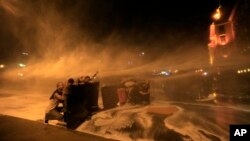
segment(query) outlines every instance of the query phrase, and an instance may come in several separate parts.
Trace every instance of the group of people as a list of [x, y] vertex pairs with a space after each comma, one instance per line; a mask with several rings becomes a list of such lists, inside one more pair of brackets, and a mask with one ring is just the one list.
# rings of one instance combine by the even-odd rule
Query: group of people
[[[69, 102], [69, 95], [73, 94], [73, 93], [75, 86], [80, 86], [84, 84], [91, 83], [92, 81], [95, 77], [97, 73], [92, 76], [93, 77], [87, 76], [83, 77], [83, 76], [79, 77], [76, 82], [73, 78], [68, 79], [67, 83], [62, 82], [58, 82], [56, 85], [56, 89], [52, 94], [49, 99], [50, 101], [45, 113], [45, 123], [48, 123], [49, 120], [57, 120], [62, 121], [67, 123], [67, 118], [70, 112], [68, 110], [67, 99], [67, 97]], [[120, 85], [117, 90], [118, 97], [119, 101], [118, 105], [122, 105], [126, 103], [135, 104], [139, 104], [146, 105], [150, 104], [150, 93], [149, 91], [150, 87], [150, 83], [147, 81], [137, 81], [134, 79], [127, 79], [123, 81], [122, 81]], [[90, 99], [86, 99], [90, 101], [92, 100]]]
[[45, 115], [45, 123], [48, 123], [49, 120], [56, 120], [63, 121], [65, 122], [67, 118], [67, 96], [72, 93], [72, 89], [74, 85], [80, 85], [84, 84], [89, 83], [94, 79], [95, 75], [91, 78], [90, 76], [84, 76], [86, 77], [80, 76], [82, 77], [78, 78], [76, 84], [75, 81], [73, 78], [69, 78], [67, 82], [58, 82], [56, 85], [56, 89], [52, 94], [49, 99], [50, 100], [49, 103], [48, 107], [46, 108]]

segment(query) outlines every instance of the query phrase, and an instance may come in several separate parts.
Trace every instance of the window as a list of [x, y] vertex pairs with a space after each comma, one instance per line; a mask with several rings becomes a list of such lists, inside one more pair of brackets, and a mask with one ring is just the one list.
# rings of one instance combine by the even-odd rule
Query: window
[[225, 25], [220, 25], [219, 27], [218, 25], [218, 30], [219, 34], [226, 34]]

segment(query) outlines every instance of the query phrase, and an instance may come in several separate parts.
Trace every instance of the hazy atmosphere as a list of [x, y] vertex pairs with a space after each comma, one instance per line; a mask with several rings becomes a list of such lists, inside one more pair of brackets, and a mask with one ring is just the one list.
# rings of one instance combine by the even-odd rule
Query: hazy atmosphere
[[[244, 15], [249, 8], [246, 1], [242, 0], [242, 6], [235, 24], [235, 41], [232, 46], [236, 51], [214, 59], [215, 64], [211, 63], [211, 49], [209, 45], [211, 38], [211, 25], [214, 21], [211, 16], [218, 7], [233, 7], [236, 0], [181, 0], [175, 1], [131, 0], [27, 0], [0, 0], [0, 114], [4, 114], [37, 121], [43, 119], [48, 98], [56, 87], [56, 83], [60, 81], [66, 82], [69, 77], [76, 79], [82, 76], [91, 76], [97, 72], [97, 79], [100, 83], [100, 87], [112, 84], [117, 84], [126, 77], [133, 77], [150, 80], [151, 84], [151, 96], [154, 106], [175, 105], [178, 110], [177, 114], [163, 119], [162, 124], [170, 129], [174, 129], [183, 139], [222, 140], [228, 140], [227, 123], [247, 123], [247, 115], [249, 115], [248, 104], [250, 91], [248, 86], [250, 69], [249, 56], [250, 51], [249, 32], [249, 20], [242, 20]], [[99, 117], [106, 117], [99, 131], [94, 134], [117, 138], [114, 134], [106, 135], [106, 129], [116, 133], [116, 129], [124, 124], [131, 124], [125, 122], [134, 114], [139, 115], [130, 119], [138, 121], [145, 120], [150, 129], [144, 131], [150, 132], [154, 121], [160, 120], [144, 112], [148, 107], [139, 109], [128, 107], [115, 109], [98, 114], [92, 119], [82, 125], [77, 130], [93, 134], [92, 127], [99, 128]], [[213, 95], [213, 103], [205, 104], [206, 110], [213, 111], [211, 115], [203, 113], [201, 109], [195, 107], [199, 99]], [[232, 118], [226, 120], [227, 108], [233, 111], [232, 115], [239, 112], [242, 118]], [[125, 118], [123, 123], [109, 118], [111, 112], [117, 112], [116, 118]], [[98, 103], [103, 107], [100, 93]], [[132, 139], [127, 135], [122, 135], [123, 139]], [[185, 102], [191, 102], [191, 105], [185, 105]], [[206, 126], [211, 127], [206, 132]], [[222, 115], [223, 118], [215, 118]], [[223, 121], [219, 126], [219, 120]], [[117, 126], [109, 127], [117, 123]], [[199, 129], [195, 130], [198, 125]]]
[[[1, 62], [6, 64], [6, 69], [15, 67], [18, 63], [28, 63], [25, 69], [27, 77], [33, 76], [46, 77], [66, 77], [92, 73], [97, 70], [104, 75], [110, 71], [140, 68], [147, 71], [151, 71], [157, 67], [177, 67], [179, 68], [192, 67], [192, 65], [206, 65], [208, 58], [207, 46], [208, 38], [209, 14], [217, 4], [207, 3], [213, 6], [210, 10], [197, 7], [197, 10], [189, 12], [189, 8], [184, 7], [186, 3], [169, 3], [166, 7], [161, 5], [161, 2], [154, 2], [150, 1], [146, 3], [129, 1], [105, 1], [107, 2], [86, 0], [84, 1], [66, 1], [62, 0], [50, 1], [33, 1], [25, 0], [21, 1], [9, 0], [1, 0], [1, 20], [2, 26], [0, 27], [1, 33]], [[7, 73], [7, 77], [12, 73], [16, 74], [16, 69]], [[28, 53], [28, 55], [22, 55], [22, 53]], [[177, 13], [172, 13], [175, 11], [180, 11]]]

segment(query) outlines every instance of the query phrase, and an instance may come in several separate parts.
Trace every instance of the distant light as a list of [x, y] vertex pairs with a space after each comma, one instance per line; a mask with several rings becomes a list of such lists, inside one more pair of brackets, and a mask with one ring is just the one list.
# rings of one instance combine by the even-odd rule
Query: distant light
[[239, 74], [242, 72], [239, 70], [236, 72]]
[[211, 54], [210, 52], [209, 62], [212, 66], [213, 65], [214, 59], [214, 58]]
[[198, 72], [203, 72], [205, 70], [201, 69], [197, 69], [199, 70], [195, 70], [195, 72], [200, 73]]
[[27, 66], [26, 65], [22, 63], [18, 64], [19, 66], [19, 67], [23, 68]]
[[142, 52], [138, 55], [140, 56], [144, 56], [145, 54], [145, 52]]
[[248, 72], [246, 71], [248, 70], [244, 69], [244, 73]]
[[214, 92], [213, 95], [215, 97], [218, 95]]
[[2, 63], [0, 66], [1, 69], [5, 67], [4, 63], [3, 65]]
[[207, 76], [208, 74], [208, 72], [203, 72], [202, 75]]
[[132, 61], [128, 61], [128, 64], [131, 65], [134, 63]]
[[28, 56], [29, 54], [27, 52], [23, 52], [22, 55], [24, 55]]
[[224, 53], [223, 58], [228, 58], [228, 56], [229, 55], [225, 54]]
[[166, 75], [167, 76], [171, 74], [165, 71], [161, 71], [160, 74], [162, 75]]
[[174, 72], [174, 73], [178, 73], [180, 71], [176, 69]]
[[17, 75], [21, 77], [25, 76], [24, 75], [23, 73], [18, 73]]
[[250, 71], [249, 67], [248, 69], [247, 69], [249, 73]]

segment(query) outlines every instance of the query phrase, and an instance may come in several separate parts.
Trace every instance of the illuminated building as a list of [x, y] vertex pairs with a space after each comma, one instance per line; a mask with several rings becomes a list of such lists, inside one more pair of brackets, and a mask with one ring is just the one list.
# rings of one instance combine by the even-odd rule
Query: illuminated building
[[210, 64], [214, 64], [214, 60], [222, 59], [220, 58], [225, 59], [229, 57], [235, 48], [235, 30], [236, 16], [237, 8], [239, 4], [239, 1], [235, 0], [235, 3], [233, 4], [221, 5], [216, 9], [214, 14], [212, 15], [213, 21], [210, 26], [209, 31], [209, 39], [210, 41], [208, 45], [210, 57]]

